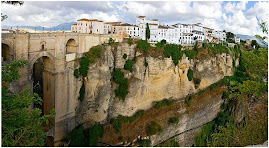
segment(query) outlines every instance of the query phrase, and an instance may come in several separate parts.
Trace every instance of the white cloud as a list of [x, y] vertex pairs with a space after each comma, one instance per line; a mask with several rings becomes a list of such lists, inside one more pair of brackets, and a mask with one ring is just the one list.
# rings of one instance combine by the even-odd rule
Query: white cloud
[[200, 22], [205, 26], [220, 30], [224, 30], [242, 34], [254, 35], [261, 32], [257, 24], [256, 16], [263, 20], [268, 20], [268, 2], [256, 2], [253, 7], [247, 8], [247, 1], [235, 2], [209, 1], [197, 1], [193, 2], [187, 1], [136, 1], [112, 2], [106, 1], [98, 2], [94, 1], [72, 2], [71, 1], [65, 2], [61, 1], [47, 2], [45, 1], [41, 2], [27, 1], [21, 6], [15, 6], [4, 4], [1, 5], [2, 13], [8, 15], [8, 19], [2, 22], [3, 25], [10, 25], [14, 26], [18, 25], [41, 26], [55, 26], [62, 23], [73, 22], [81, 18], [94, 18], [106, 21], [121, 21], [129, 23], [135, 23], [135, 16], [144, 15], [149, 19], [159, 19], [160, 22], [170, 24], [181, 22], [182, 23], [195, 23]]

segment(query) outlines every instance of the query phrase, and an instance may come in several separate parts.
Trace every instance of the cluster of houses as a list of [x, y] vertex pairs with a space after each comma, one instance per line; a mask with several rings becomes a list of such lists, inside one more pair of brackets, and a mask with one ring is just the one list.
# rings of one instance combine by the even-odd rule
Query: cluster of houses
[[[95, 19], [79, 19], [76, 24], [71, 25], [71, 31], [79, 33], [100, 34], [115, 34], [120, 35], [124, 37], [139, 38], [145, 40], [146, 38], [146, 29], [148, 24], [150, 31], [150, 38], [147, 40], [151, 43], [155, 43], [159, 42], [164, 39], [166, 42], [171, 43], [185, 45], [191, 45], [198, 41], [202, 42], [206, 40], [208, 42], [219, 43], [226, 42], [226, 32], [220, 31], [215, 30], [204, 26], [200, 23], [192, 24], [183, 24], [179, 23], [169, 26], [160, 24], [158, 20], [156, 19], [151, 20], [147, 20], [145, 16], [137, 16], [135, 24], [131, 24], [120, 22], [105, 22]], [[240, 43], [240, 38], [235, 36], [234, 41], [236, 43]]]

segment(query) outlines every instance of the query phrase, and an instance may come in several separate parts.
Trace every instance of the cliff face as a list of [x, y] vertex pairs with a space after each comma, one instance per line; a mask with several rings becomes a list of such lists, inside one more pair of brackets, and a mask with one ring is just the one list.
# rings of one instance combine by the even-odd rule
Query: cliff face
[[[148, 67], [143, 66], [145, 58], [142, 54], [135, 50], [136, 45], [129, 46], [127, 43], [121, 43], [115, 50], [111, 46], [106, 47], [103, 58], [92, 64], [90, 64], [88, 75], [86, 79], [86, 89], [85, 98], [82, 102], [78, 102], [76, 112], [76, 123], [84, 123], [105, 122], [112, 118], [119, 116], [117, 115], [130, 116], [139, 110], [146, 110], [153, 106], [153, 102], [162, 100], [166, 98], [175, 99], [179, 99], [205, 88], [221, 79], [225, 76], [233, 75], [233, 60], [229, 55], [223, 54], [201, 61], [191, 59], [190, 61], [184, 54], [177, 67], [175, 66], [171, 58], [162, 58], [164, 57], [154, 58], [147, 55], [146, 60], [148, 63]], [[111, 73], [114, 67], [117, 68], [123, 68], [126, 60], [135, 58], [135, 60], [132, 73], [123, 69], [121, 70], [125, 73], [125, 77], [128, 78], [129, 86], [129, 92], [124, 102], [115, 97], [114, 91], [118, 85], [111, 81]], [[198, 78], [201, 79], [200, 84], [195, 86], [194, 81], [189, 81], [187, 75], [188, 69], [191, 68], [194, 72], [194, 78]], [[123, 54], [127, 54], [127, 59], [123, 59]], [[201, 125], [203, 119], [202, 117], [200, 121], [196, 123]], [[79, 91], [76, 91], [76, 97], [79, 96]], [[183, 120], [187, 120], [191, 117], [187, 117]], [[239, 63], [236, 59], [236, 65]], [[197, 114], [197, 118], [201, 117]], [[157, 139], [154, 141], [158, 141], [158, 137]]]
[[195, 133], [200, 130], [201, 126], [211, 121], [216, 118], [221, 109], [221, 104], [223, 103], [222, 94], [222, 93], [225, 89], [226, 88], [222, 88], [223, 90], [218, 92], [214, 95], [204, 96], [203, 98], [199, 98], [199, 100], [193, 100], [192, 106], [189, 108], [183, 108], [177, 111], [181, 113], [179, 116], [179, 124], [170, 126], [167, 128], [161, 133], [157, 135], [154, 135], [150, 137], [153, 146], [154, 145], [158, 144], [168, 139], [169, 138], [174, 137], [176, 141], [178, 141], [181, 147], [182, 146], [191, 146], [195, 143], [194, 142]]

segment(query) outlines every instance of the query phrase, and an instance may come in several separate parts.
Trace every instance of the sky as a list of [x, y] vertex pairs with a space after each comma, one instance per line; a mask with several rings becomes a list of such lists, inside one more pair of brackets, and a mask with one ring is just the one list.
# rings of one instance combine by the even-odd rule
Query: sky
[[1, 5], [1, 13], [8, 15], [6, 20], [2, 21], [2, 25], [15, 26], [38, 26], [51, 27], [56, 26], [62, 23], [73, 22], [81, 18], [96, 19], [108, 22], [113, 21], [120, 21], [128, 23], [135, 23], [136, 16], [142, 15], [147, 17], [149, 19], [157, 19], [164, 24], [171, 25], [177, 23], [201, 23], [205, 26], [218, 30], [224, 30], [239, 34], [249, 35], [262, 34], [261, 30], [258, 25], [256, 17], [257, 17], [261, 20], [268, 21], [268, 11], [269, 5], [268, 1], [198, 1], [25, 1], [22, 6], [15, 6], [4, 4]]

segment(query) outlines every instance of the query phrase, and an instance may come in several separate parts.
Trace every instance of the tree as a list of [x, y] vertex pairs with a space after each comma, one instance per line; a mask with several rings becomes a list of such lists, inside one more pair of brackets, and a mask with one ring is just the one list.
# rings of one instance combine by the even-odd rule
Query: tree
[[[14, 5], [21, 5], [19, 6], [23, 5], [24, 2], [22, 1], [1, 1], [1, 3], [9, 4]], [[2, 21], [8, 18], [8, 16], [1, 13], [1, 21]]]
[[150, 31], [148, 23], [146, 25], [146, 40], [149, 39], [150, 39]]
[[251, 42], [251, 46], [256, 49], [260, 48], [259, 47], [259, 45], [256, 40], [252, 40]]
[[230, 39], [228, 38], [233, 39], [234, 38], [234, 34], [231, 32], [227, 32], [226, 35], [227, 35], [227, 39]]
[[53, 118], [55, 114], [55, 110], [52, 110], [50, 115], [46, 115], [42, 116], [42, 110], [37, 108], [33, 109], [30, 109], [32, 103], [42, 104], [42, 100], [36, 93], [32, 94], [31, 88], [28, 88], [19, 93], [17, 93], [10, 91], [10, 87], [11, 83], [19, 79], [20, 77], [18, 68], [24, 67], [28, 62], [24, 60], [18, 60], [11, 63], [7, 65], [2, 67], [2, 146], [16, 146], [14, 147], [23, 146], [44, 146], [46, 138], [46, 134], [43, 131], [42, 123], [48, 124], [48, 119]]
[[198, 53], [198, 42], [196, 41], [194, 45], [194, 46], [193, 50]]
[[[258, 24], [262, 30], [262, 32], [268, 35], [268, 31], [267, 22], [260, 21], [257, 17]], [[263, 37], [259, 35], [255, 35], [256, 37], [262, 40], [263, 44], [267, 45], [268, 47], [268, 43], [264, 40], [266, 40], [267, 36], [263, 36]]]

